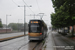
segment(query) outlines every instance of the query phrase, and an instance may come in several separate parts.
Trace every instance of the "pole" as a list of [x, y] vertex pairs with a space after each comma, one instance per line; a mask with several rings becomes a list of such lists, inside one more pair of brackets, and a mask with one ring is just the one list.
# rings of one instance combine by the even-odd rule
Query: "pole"
[[35, 13], [34, 15], [34, 20], [35, 18]]
[[19, 18], [18, 20], [18, 33], [19, 31]]
[[25, 30], [26, 32], [25, 27], [25, 23], [26, 23], [25, 19], [25, 15], [26, 11], [25, 8], [26, 8], [24, 4], [24, 36], [25, 34]]
[[43, 15], [42, 17], [41, 15], [41, 21], [42, 19]]
[[25, 6], [17, 6], [20, 7], [24, 7], [24, 36], [25, 34], [26, 28], [25, 30], [26, 26], [25, 28], [26, 24], [25, 26], [26, 22], [26, 17], [25, 19], [26, 13], [26, 7], [30, 7], [32, 6], [27, 6], [23, 5]]
[[7, 14], [6, 16], [6, 34], [7, 32]]
[[6, 15], [6, 34], [7, 32], [7, 16], [12, 16], [10, 15]]

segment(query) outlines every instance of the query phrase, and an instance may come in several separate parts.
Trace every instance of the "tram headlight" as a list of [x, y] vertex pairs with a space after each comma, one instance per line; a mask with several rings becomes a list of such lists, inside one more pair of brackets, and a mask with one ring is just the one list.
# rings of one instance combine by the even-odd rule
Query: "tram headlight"
[[40, 33], [41, 35], [43, 34], [41, 33]]

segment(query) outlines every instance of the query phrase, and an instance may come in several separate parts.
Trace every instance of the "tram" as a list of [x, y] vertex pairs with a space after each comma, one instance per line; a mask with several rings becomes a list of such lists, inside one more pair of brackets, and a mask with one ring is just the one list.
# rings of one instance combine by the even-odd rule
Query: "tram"
[[45, 38], [47, 35], [47, 26], [43, 20], [38, 20], [32, 19], [34, 20], [30, 20], [29, 23], [29, 28], [28, 33], [29, 31], [28, 36], [29, 40], [41, 40], [45, 39]]

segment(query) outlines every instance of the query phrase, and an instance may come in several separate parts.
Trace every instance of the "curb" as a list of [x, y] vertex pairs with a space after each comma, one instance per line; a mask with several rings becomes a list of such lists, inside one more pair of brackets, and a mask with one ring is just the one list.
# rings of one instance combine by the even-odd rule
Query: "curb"
[[20, 36], [16, 36], [4, 38], [0, 39], [0, 43], [1, 42], [9, 40], [20, 37], [25, 36], [27, 35], [18, 35]]

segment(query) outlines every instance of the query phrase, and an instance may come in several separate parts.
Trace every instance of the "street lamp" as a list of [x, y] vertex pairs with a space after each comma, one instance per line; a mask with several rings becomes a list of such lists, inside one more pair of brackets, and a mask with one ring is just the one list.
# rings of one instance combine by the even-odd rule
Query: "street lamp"
[[10, 15], [6, 15], [6, 34], [7, 32], [7, 16], [12, 16]]
[[24, 7], [24, 36], [25, 34], [25, 29], [26, 17], [25, 19], [26, 13], [26, 7], [33, 7], [31, 6], [27, 6], [23, 5], [25, 6], [17, 6], [20, 7]]

